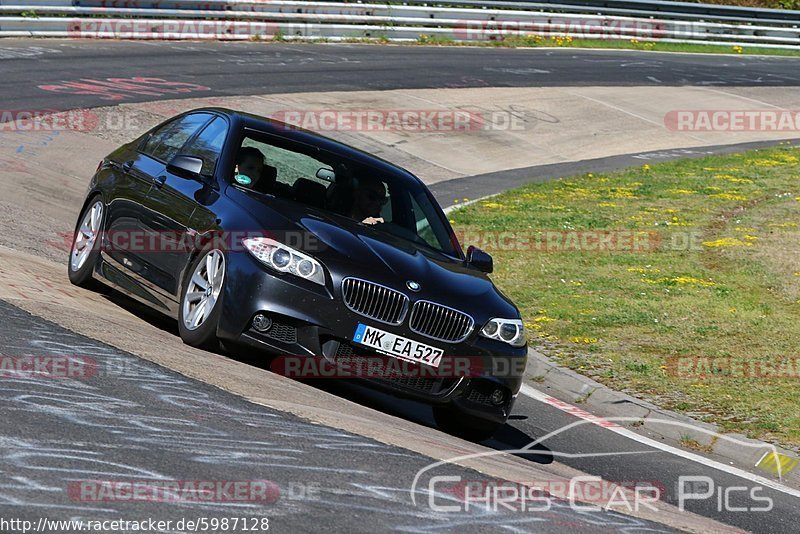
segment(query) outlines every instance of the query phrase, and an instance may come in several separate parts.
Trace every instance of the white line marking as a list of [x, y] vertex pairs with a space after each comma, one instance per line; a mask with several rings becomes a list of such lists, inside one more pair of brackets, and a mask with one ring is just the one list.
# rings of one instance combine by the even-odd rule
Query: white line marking
[[788, 495], [800, 498], [800, 491], [788, 487], [766, 478], [720, 462], [668, 445], [638, 434], [628, 429], [615, 424], [610, 421], [588, 413], [581, 409], [554, 398], [524, 383], [519, 391], [528, 397], [551, 406], [622, 436], [642, 444], [682, 458], [750, 481]]
[[[663, 121], [659, 122], [612, 104], [574, 91], [566, 91], [567, 94], [585, 99], [625, 114], [662, 128], [664, 127]], [[707, 142], [702, 138], [691, 134], [687, 134], [688, 137], [701, 142]]]
[[777, 109], [782, 109], [780, 106], [776, 105], [752, 98], [746, 96], [717, 89], [707, 88], [703, 88], [707, 91], [725, 95], [744, 100], [760, 104], [769, 107]]

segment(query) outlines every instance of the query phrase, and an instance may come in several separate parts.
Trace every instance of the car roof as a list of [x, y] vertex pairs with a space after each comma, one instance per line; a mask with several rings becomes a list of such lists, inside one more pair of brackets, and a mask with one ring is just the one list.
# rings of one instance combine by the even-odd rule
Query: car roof
[[318, 147], [344, 159], [350, 160], [360, 164], [372, 167], [381, 172], [390, 174], [399, 179], [415, 185], [424, 185], [420, 179], [405, 169], [378, 157], [341, 142], [337, 141], [314, 132], [273, 119], [239, 111], [216, 107], [195, 109], [191, 112], [210, 111], [226, 115], [243, 127], [249, 129], [276, 135], [288, 140]]

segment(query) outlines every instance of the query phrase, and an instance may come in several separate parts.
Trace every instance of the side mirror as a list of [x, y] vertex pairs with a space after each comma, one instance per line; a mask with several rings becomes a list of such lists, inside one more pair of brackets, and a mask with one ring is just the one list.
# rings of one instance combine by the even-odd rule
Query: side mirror
[[469, 265], [483, 272], [488, 273], [493, 272], [493, 259], [489, 254], [474, 246], [469, 246], [467, 252], [467, 256], [466, 260]]
[[171, 160], [167, 166], [168, 172], [180, 176], [191, 178], [199, 178], [201, 174], [203, 166], [203, 159], [191, 156], [177, 155]]

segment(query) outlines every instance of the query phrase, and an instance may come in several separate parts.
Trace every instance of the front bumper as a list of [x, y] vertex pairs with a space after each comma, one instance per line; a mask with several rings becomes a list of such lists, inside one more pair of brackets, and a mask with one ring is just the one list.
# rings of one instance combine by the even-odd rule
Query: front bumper
[[[228, 257], [228, 273], [222, 301], [223, 307], [218, 329], [218, 337], [257, 348], [285, 358], [317, 360], [316, 364], [305, 366], [312, 372], [305, 378], [316, 378], [314, 371], [324, 362], [337, 366], [348, 361], [350, 371], [355, 360], [367, 358], [371, 371], [366, 379], [358, 378], [369, 385], [405, 397], [432, 404], [449, 404], [466, 413], [482, 419], [502, 423], [508, 417], [521, 384], [527, 356], [526, 347], [515, 348], [498, 341], [479, 337], [477, 328], [463, 341], [456, 344], [433, 340], [411, 331], [405, 322], [397, 327], [377, 322], [351, 311], [343, 302], [338, 289], [341, 279], [329, 279], [325, 287], [285, 274], [272, 272], [245, 252], [231, 252]], [[445, 350], [438, 369], [426, 368], [398, 360], [409, 373], [402, 375], [380, 369], [380, 360], [391, 365], [398, 362], [392, 358], [376, 354], [367, 348], [352, 341], [359, 322]], [[261, 333], [252, 326], [253, 317], [261, 312], [272, 320], [271, 329]], [[491, 395], [497, 389], [504, 391], [502, 403], [492, 402]], [[322, 372], [319, 376], [340, 376]]]

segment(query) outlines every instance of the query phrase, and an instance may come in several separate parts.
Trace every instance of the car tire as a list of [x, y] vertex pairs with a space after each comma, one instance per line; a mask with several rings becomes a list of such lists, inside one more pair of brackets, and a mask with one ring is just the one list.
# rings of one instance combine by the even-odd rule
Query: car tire
[[100, 248], [102, 239], [98, 239], [102, 232], [105, 207], [101, 198], [98, 194], [90, 200], [79, 216], [69, 253], [68, 264], [68, 276], [71, 283], [77, 286], [94, 290], [100, 288], [101, 284], [92, 278], [100, 253]]
[[434, 406], [433, 409], [434, 420], [439, 428], [444, 431], [455, 436], [460, 437], [469, 441], [478, 442], [490, 439], [503, 425], [502, 423], [487, 421], [465, 413], [451, 406]]
[[226, 277], [226, 262], [224, 253], [218, 249], [209, 249], [198, 254], [187, 271], [182, 287], [178, 316], [179, 333], [184, 343], [195, 347], [215, 350], [219, 348], [219, 342], [217, 338], [217, 329], [222, 308], [221, 299]]

